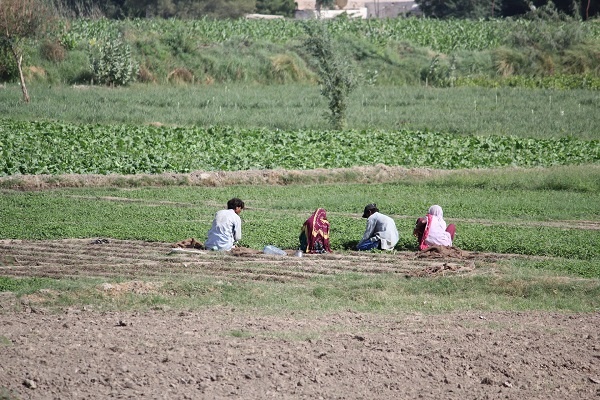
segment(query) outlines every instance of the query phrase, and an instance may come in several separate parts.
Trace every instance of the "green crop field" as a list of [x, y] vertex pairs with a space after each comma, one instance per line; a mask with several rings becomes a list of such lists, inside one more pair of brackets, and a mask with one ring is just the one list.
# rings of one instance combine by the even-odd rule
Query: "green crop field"
[[[294, 250], [302, 223], [316, 207], [326, 207], [331, 224], [332, 249], [343, 258], [340, 277], [325, 281], [339, 307], [359, 306], [343, 293], [374, 284], [371, 277], [347, 267], [365, 225], [359, 214], [366, 203], [375, 202], [398, 222], [401, 238], [389, 262], [386, 254], [373, 253], [375, 263], [398, 263], [418, 250], [412, 232], [414, 221], [433, 204], [442, 204], [447, 221], [459, 226], [455, 246], [478, 257], [474, 263], [477, 277], [443, 277], [431, 292], [447, 310], [466, 306], [457, 293], [470, 293], [481, 300], [497, 286], [496, 274], [501, 275], [499, 308], [596, 310], [600, 273], [600, 127], [598, 72], [594, 59], [600, 34], [597, 24], [571, 20], [563, 23], [519, 20], [459, 21], [416, 19], [350, 21], [342, 18], [325, 24], [340, 53], [350, 61], [359, 84], [347, 98], [347, 130], [332, 130], [326, 118], [328, 100], [321, 95], [316, 72], [303, 47], [305, 24], [292, 21], [73, 20], [61, 27], [53, 39], [65, 50], [64, 57], [49, 57], [52, 46], [43, 41], [26, 41], [25, 56], [35, 67], [26, 70], [32, 102], [25, 105], [14, 79], [0, 89], [0, 240], [9, 248], [12, 241], [60, 247], [55, 240], [100, 239], [168, 244], [190, 237], [204, 240], [214, 214], [234, 195], [246, 200], [242, 246], [257, 252], [268, 244]], [[91, 85], [90, 56], [110, 43], [120, 43], [124, 52], [109, 62], [119, 63], [124, 53], [135, 58], [138, 82], [118, 87]], [[82, 278], [72, 288], [63, 280], [39, 280], [35, 277], [3, 277], [0, 288], [25, 294], [64, 284], [76, 292], [68, 301], [96, 302], [85, 294], [96, 283]], [[397, 296], [398, 287], [424, 291], [422, 283], [386, 276], [390, 283], [375, 285], [390, 298], [375, 308], [427, 309]], [[201, 278], [210, 288], [205, 301], [240, 305], [210, 278]], [[223, 257], [222, 263], [251, 273], [269, 268], [266, 262], [255, 268]], [[165, 284], [189, 296], [194, 292], [179, 277]], [[18, 267], [20, 255], [3, 254], [0, 259], [1, 267]], [[301, 309], [305, 295], [288, 288], [296, 306]], [[534, 302], [523, 304], [523, 293], [536, 293]], [[313, 277], [308, 286], [321, 285], [324, 278]], [[250, 285], [237, 288], [245, 299]], [[273, 298], [261, 307], [278, 308]], [[131, 307], [145, 307], [144, 296]], [[574, 292], [578, 300], [565, 301]], [[114, 280], [128, 279], [115, 273]]]

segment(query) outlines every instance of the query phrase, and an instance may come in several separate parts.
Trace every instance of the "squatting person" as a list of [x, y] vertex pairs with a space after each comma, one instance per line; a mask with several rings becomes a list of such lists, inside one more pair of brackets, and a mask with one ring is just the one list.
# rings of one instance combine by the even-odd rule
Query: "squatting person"
[[245, 207], [244, 202], [238, 198], [232, 198], [227, 203], [227, 209], [221, 210], [216, 213], [213, 221], [212, 226], [208, 232], [208, 238], [204, 244], [206, 249], [213, 250], [228, 251], [232, 249], [237, 241], [242, 239], [241, 219], [239, 215]]
[[362, 217], [367, 219], [366, 229], [361, 240], [357, 245], [357, 250], [361, 251], [374, 249], [387, 250], [392, 250], [399, 240], [399, 234], [394, 220], [390, 217], [379, 212], [379, 210], [375, 204], [368, 204], [364, 209]]

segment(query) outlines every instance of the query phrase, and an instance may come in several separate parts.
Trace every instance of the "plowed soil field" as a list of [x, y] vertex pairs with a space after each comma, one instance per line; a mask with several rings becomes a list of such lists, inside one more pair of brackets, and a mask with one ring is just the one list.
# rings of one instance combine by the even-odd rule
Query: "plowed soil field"
[[174, 244], [150, 242], [106, 239], [70, 239], [46, 241], [0, 240], [0, 260], [3, 274], [9, 276], [65, 277], [73, 276], [106, 277], [166, 277], [175, 275], [212, 276], [219, 276], [232, 280], [273, 280], [283, 282], [339, 273], [356, 272], [368, 274], [394, 273], [417, 276], [432, 274], [473, 271], [475, 260], [493, 261], [510, 256], [495, 254], [471, 253], [455, 249], [442, 249], [443, 253], [433, 251], [424, 253], [396, 252], [392, 254], [348, 252], [317, 255], [305, 254], [302, 258], [294, 257], [293, 251], [288, 251], [288, 257], [268, 256], [259, 251], [246, 248], [237, 248], [228, 253], [176, 248]]
[[[100, 399], [107, 398], [200, 399], [240, 398], [247, 399], [580, 399], [600, 398], [600, 315], [529, 312], [460, 312], [438, 315], [399, 313], [382, 315], [349, 311], [321, 314], [295, 312], [289, 315], [256, 313], [219, 306], [193, 311], [155, 310], [147, 312], [101, 312], [79, 307], [66, 307], [58, 314], [36, 306], [35, 296], [16, 297], [9, 292], [0, 294], [0, 399]], [[175, 276], [214, 277], [225, 280], [268, 280], [301, 284], [307, 278], [353, 271], [365, 274], [390, 273], [424, 277], [442, 274], [478, 274], [475, 264], [479, 261], [491, 263], [511, 255], [471, 253], [456, 249], [445, 254], [429, 253], [362, 254], [353, 252], [278, 258], [243, 248], [229, 254], [182, 249], [174, 252], [172, 244], [106, 239], [38, 241], [0, 240], [0, 272], [5, 276], [54, 277], [122, 277], [122, 282], [101, 284], [96, 290], [115, 295], [119, 292], [154, 293], [164, 279]]]

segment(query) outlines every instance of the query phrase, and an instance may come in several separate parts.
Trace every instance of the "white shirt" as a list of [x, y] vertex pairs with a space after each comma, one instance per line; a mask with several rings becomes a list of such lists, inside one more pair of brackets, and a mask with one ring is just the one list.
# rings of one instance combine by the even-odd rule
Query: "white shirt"
[[242, 236], [241, 227], [241, 219], [238, 214], [237, 215], [233, 209], [228, 209], [224, 210], [221, 210], [216, 213], [211, 227], [208, 233], [208, 238], [205, 244], [206, 249], [211, 249], [215, 247], [219, 250], [229, 251], [233, 246], [234, 242], [240, 240]]
[[399, 234], [394, 220], [390, 217], [375, 211], [367, 220], [367, 226], [361, 242], [368, 240], [372, 237], [377, 236], [381, 242], [381, 249], [386, 250], [393, 249], [399, 240]]

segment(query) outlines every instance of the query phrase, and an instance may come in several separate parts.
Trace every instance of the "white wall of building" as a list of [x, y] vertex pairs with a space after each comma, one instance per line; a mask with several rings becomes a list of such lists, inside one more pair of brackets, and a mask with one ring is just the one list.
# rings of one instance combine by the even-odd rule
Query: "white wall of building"
[[[351, 17], [364, 18], [392, 18], [412, 12], [418, 14], [418, 8], [413, 0], [396, 1], [392, 0], [343, 0], [338, 3], [347, 3], [343, 8], [337, 7], [333, 10], [321, 10], [320, 18], [332, 18], [340, 14], [339, 10], [345, 10]], [[296, 0], [297, 7], [296, 14], [296, 18], [306, 19], [307, 18], [316, 18], [318, 14], [314, 11], [316, 7], [316, 0]]]
[[357, 9], [329, 10], [324, 10], [318, 11], [313, 9], [297, 10], [296, 9], [295, 16], [296, 19], [314, 19], [318, 18], [327, 19], [334, 18], [338, 16], [343, 13], [347, 14], [349, 18], [357, 18], [364, 19], [368, 18], [368, 11], [366, 7], [362, 7]]

